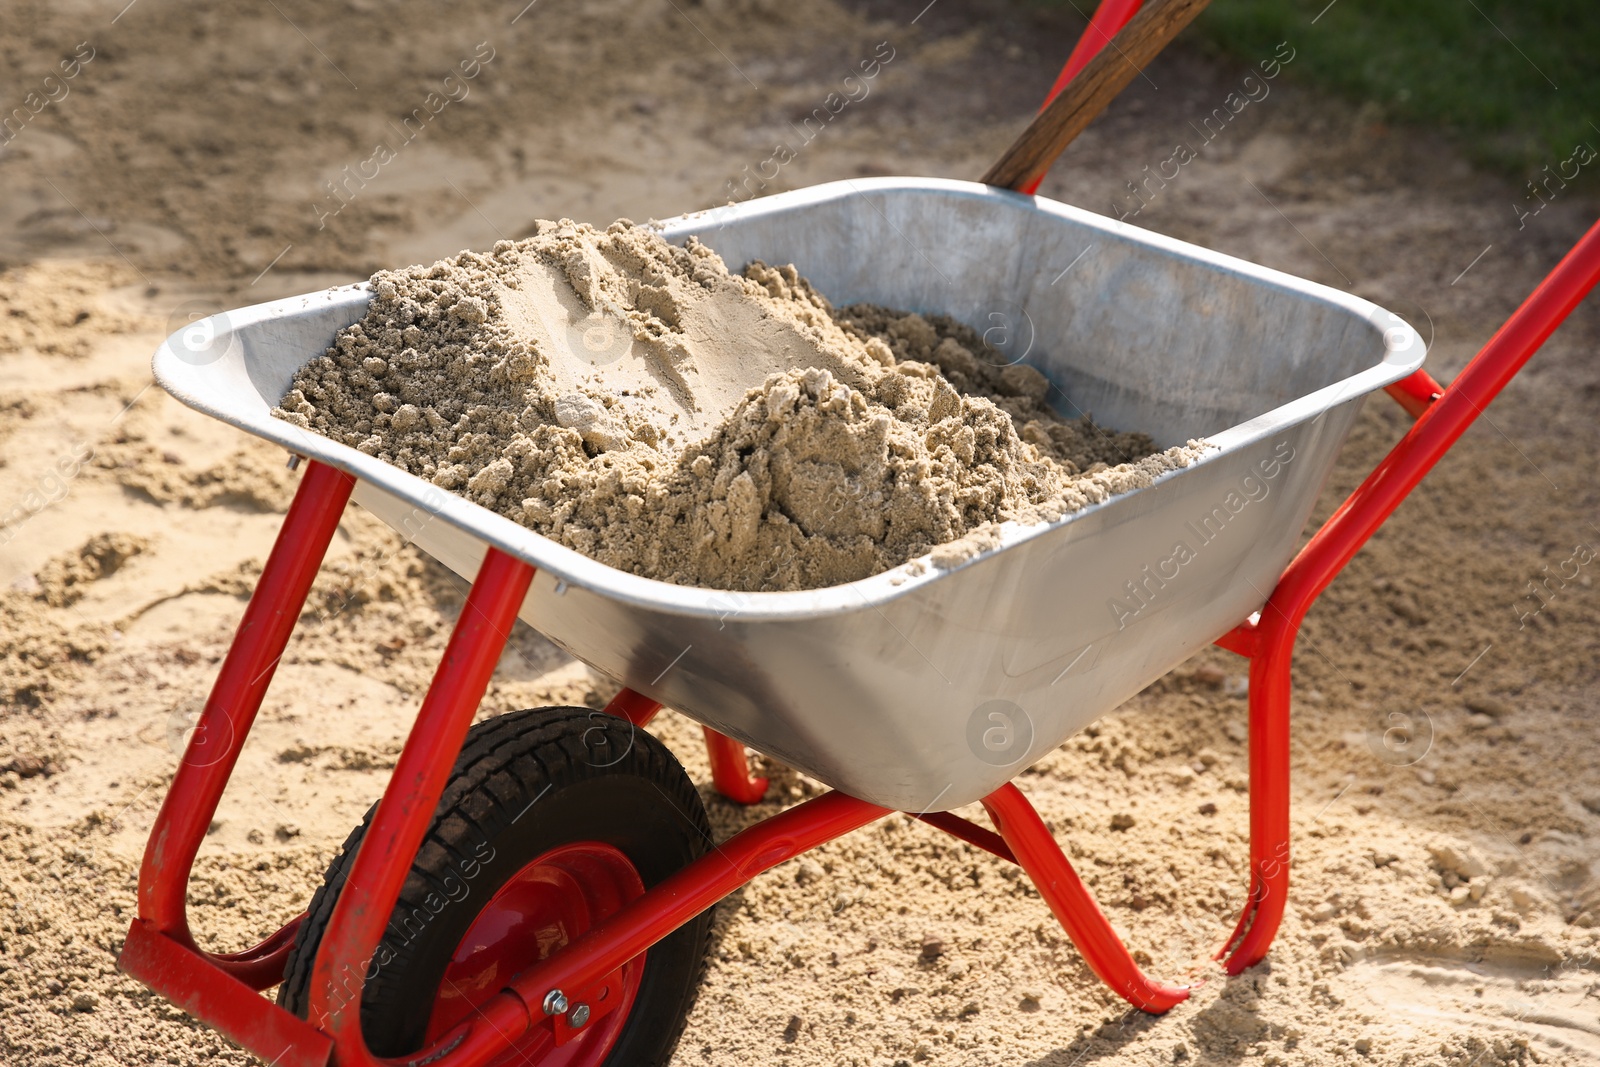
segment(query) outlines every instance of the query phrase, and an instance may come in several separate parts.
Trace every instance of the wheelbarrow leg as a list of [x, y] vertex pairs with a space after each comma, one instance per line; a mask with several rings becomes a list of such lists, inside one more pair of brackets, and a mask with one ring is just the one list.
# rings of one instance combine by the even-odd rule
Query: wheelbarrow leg
[[[195, 858], [354, 487], [353, 477], [314, 461], [306, 471], [189, 742], [155, 822], [142, 862], [138, 892], [139, 924], [198, 953], [186, 920], [186, 889]], [[255, 949], [229, 957], [207, 956], [221, 969], [260, 989], [276, 984], [291, 940], [276, 935]]]
[[1250, 658], [1249, 693], [1250, 873], [1249, 895], [1235, 928], [1214, 958], [1223, 959], [1225, 972], [1235, 975], [1265, 958], [1285, 911], [1289, 881], [1290, 835], [1290, 724], [1292, 651], [1299, 620], [1290, 626], [1283, 617], [1275, 617], [1274, 625], [1253, 627], [1245, 623], [1216, 643]]
[[534, 567], [490, 547], [478, 573], [412, 729], [352, 865], [313, 966], [308, 1018], [333, 1037], [340, 1065], [374, 1064], [360, 1027], [360, 1001], [369, 966], [382, 966], [380, 941], [465, 738], [528, 591]]
[[712, 769], [714, 786], [721, 795], [734, 802], [746, 806], [758, 803], [764, 798], [769, 783], [767, 778], [754, 776], [750, 773], [746, 749], [741, 743], [705, 726], [703, 729]]
[[[767, 778], [751, 775], [746, 750], [739, 742], [707, 727], [703, 727], [715, 787], [722, 796], [736, 803], [747, 806], [759, 803], [764, 797], [769, 783]], [[642, 727], [652, 720], [661, 707], [659, 703], [632, 690], [624, 688], [606, 705], [605, 712], [629, 719], [634, 725]]]
[[981, 801], [1008, 847], [1035, 884], [1092, 971], [1113, 990], [1139, 1009], [1159, 1015], [1190, 996], [1189, 988], [1158, 983], [1144, 975], [1104, 916], [1032, 805], [1014, 784], [1008, 783]]
[[1249, 898], [1234, 932], [1219, 954], [1229, 974], [1236, 974], [1264, 958], [1284, 913], [1289, 882], [1289, 726], [1292, 648], [1302, 622], [1314, 601], [1557, 327], [1600, 280], [1600, 223], [1595, 223], [1446, 388], [1421, 373], [1404, 380], [1396, 396], [1418, 421], [1322, 526], [1288, 566], [1260, 613], [1258, 624], [1244, 623], [1216, 641], [1219, 646], [1250, 657], [1251, 886]]
[[232, 1040], [283, 1067], [316, 1067], [327, 1062], [331, 1044], [328, 1038], [258, 994], [280, 981], [302, 915], [253, 948], [224, 955], [198, 949], [186, 920], [186, 894], [193, 863], [355, 484], [350, 476], [315, 461], [308, 466], [154, 824], [139, 873], [138, 909], [118, 958], [118, 967], [194, 1016], [205, 1019]]

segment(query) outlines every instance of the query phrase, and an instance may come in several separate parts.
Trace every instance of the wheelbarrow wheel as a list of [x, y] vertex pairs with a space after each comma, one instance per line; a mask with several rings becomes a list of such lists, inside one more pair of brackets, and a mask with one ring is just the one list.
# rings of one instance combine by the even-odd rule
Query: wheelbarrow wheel
[[[679, 763], [660, 742], [623, 719], [586, 708], [560, 707], [508, 713], [472, 727], [368, 973], [360, 1008], [363, 1032], [372, 1051], [379, 1056], [401, 1056], [426, 1048], [497, 993], [514, 974], [561, 947], [703, 853], [712, 841], [704, 804]], [[561, 1044], [553, 1036], [555, 1020], [539, 1022], [502, 1062], [555, 1067], [664, 1064], [678, 1040], [704, 968], [711, 922], [709, 910], [615, 972], [594, 991], [569, 990]], [[348, 839], [317, 890], [290, 956], [277, 1002], [303, 1018], [308, 1015], [312, 963], [357, 850], [377, 806]]]

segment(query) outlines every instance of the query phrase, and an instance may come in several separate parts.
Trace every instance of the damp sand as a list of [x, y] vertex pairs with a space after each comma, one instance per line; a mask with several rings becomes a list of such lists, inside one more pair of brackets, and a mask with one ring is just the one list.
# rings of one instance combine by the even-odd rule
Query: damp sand
[[423, 266], [377, 273], [369, 312], [299, 372], [276, 414], [453, 491], [609, 566], [671, 583], [744, 591], [818, 588], [857, 580], [930, 555], [933, 565], [951, 565], [995, 543], [1000, 522], [1046, 522], [1193, 462], [1196, 445], [1159, 451], [1143, 433], [1116, 432], [1054, 411], [1049, 380], [1029, 365], [1009, 365], [971, 329], [949, 318], [861, 305], [835, 307], [792, 268], [754, 262], [735, 274], [712, 249], [692, 238], [681, 248], [624, 219], [602, 230], [564, 220], [540, 223], [534, 237]]

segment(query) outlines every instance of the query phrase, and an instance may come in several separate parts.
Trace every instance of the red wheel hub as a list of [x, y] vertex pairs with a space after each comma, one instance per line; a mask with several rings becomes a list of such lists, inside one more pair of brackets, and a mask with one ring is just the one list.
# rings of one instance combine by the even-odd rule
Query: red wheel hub
[[[454, 953], [435, 999], [423, 1047], [431, 1044], [474, 1013], [480, 1004], [496, 995], [520, 971], [558, 951], [645, 891], [637, 870], [622, 852], [601, 842], [581, 842], [555, 848], [530, 861], [485, 903]], [[581, 1003], [588, 1009], [586, 1021], [579, 1027], [562, 1026], [562, 1043], [558, 1043], [553, 1019], [542, 1021], [495, 1063], [564, 1067], [598, 1067], [614, 1047], [639, 989], [647, 956], [640, 954], [592, 994], [601, 1002], [589, 1003], [583, 999], [586, 991], [568, 990], [569, 1014]]]

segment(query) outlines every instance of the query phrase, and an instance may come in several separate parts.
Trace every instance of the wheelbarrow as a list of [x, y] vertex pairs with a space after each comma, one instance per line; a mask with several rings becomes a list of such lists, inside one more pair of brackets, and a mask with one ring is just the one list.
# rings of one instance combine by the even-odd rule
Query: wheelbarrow
[[[364, 313], [370, 290], [352, 285], [227, 313], [169, 338], [154, 357], [155, 378], [179, 400], [307, 460], [298, 490], [153, 828], [140, 874], [138, 911], [120, 957], [121, 968], [273, 1065], [659, 1064], [671, 1056], [704, 963], [713, 905], [768, 869], [900, 811], [1024, 869], [1093, 972], [1138, 1009], [1163, 1013], [1190, 991], [1143, 974], [1013, 778], [1076, 731], [1212, 642], [1249, 659], [1250, 878], [1237, 926], [1216, 957], [1234, 974], [1264, 958], [1283, 915], [1289, 885], [1289, 669], [1296, 632], [1314, 599], [1600, 277], [1600, 224], [1582, 239], [1447, 389], [1422, 372], [1423, 342], [1398, 316], [1339, 291], [993, 184], [889, 178], [835, 183], [682, 217], [662, 227], [668, 241], [700, 237], [730, 262], [790, 262], [832, 299], [946, 313], [992, 333], [1001, 358], [1040, 369], [1062, 410], [1149, 432], [1160, 446], [1204, 441], [1198, 461], [1049, 523], [1002, 526], [995, 545], [963, 561], [921, 560], [847, 585], [801, 592], [739, 593], [671, 585], [616, 571], [374, 458], [270, 416], [296, 371]], [[254, 948], [221, 955], [197, 947], [184, 906], [191, 866], [339, 521], [352, 498], [473, 584], [384, 794], [350, 838], [305, 912]], [[642, 728], [666, 704], [704, 725], [717, 791], [740, 804], [759, 802], [768, 783], [751, 775], [745, 745], [805, 772], [830, 790], [714, 843], [700, 796], [672, 755]], [[604, 708], [533, 708], [470, 725], [517, 618], [625, 688]], [[1297, 553], [1301, 531], [1363, 402], [1384, 389], [1417, 420], [1386, 458]], [[1088, 122], [1069, 91], [1114, 84], [1118, 59], [1091, 46], [1117, 32], [1132, 4], [1104, 4], [1032, 132]], [[1116, 38], [1137, 62], [1152, 22], [1193, 1], [1151, 4]], [[1028, 188], [1050, 158], [1012, 152], [1003, 184]], [[993, 829], [952, 813], [977, 801]]]

